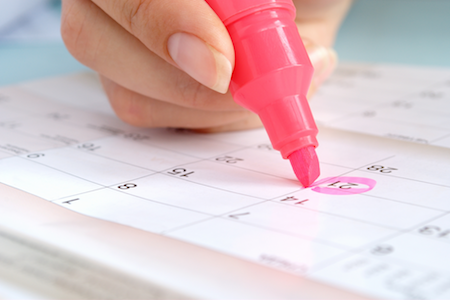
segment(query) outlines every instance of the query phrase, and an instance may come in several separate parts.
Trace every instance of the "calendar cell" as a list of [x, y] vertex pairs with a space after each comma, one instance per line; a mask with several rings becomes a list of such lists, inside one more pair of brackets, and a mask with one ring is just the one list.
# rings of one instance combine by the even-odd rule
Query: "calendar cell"
[[91, 153], [87, 153], [76, 149], [66, 147], [66, 148], [51, 150], [43, 152], [44, 155], [38, 157], [26, 158], [36, 162], [77, 177], [82, 178], [91, 182], [105, 186], [107, 186], [122, 182], [128, 179], [135, 179], [155, 173], [149, 170], [124, 163], [101, 157]]
[[[215, 219], [205, 222], [201, 222], [192, 226], [182, 228], [168, 233], [168, 235], [182, 240], [246, 259], [257, 262], [286, 271], [298, 274], [303, 274], [322, 262], [342, 254], [344, 250], [307, 239], [298, 238], [278, 232], [269, 230], [259, 227], [251, 226], [224, 219]], [[283, 247], [287, 244], [291, 245], [288, 247]]]
[[[450, 208], [450, 202], [446, 199], [450, 199], [450, 187], [423, 182], [416, 180], [409, 180], [396, 176], [397, 169], [389, 172], [387, 168], [391, 165], [384, 162], [383, 164], [368, 165], [361, 169], [362, 171], [357, 171], [351, 172], [352, 176], [365, 177], [369, 177], [377, 181], [377, 187], [365, 194], [367, 196], [373, 196], [384, 199], [388, 199], [404, 203], [408, 203], [420, 207], [424, 207], [431, 208], [443, 211], [448, 211]], [[408, 197], [404, 197], [406, 193]]]
[[413, 233], [419, 236], [431, 239], [435, 241], [450, 243], [450, 215], [445, 215], [438, 218], [431, 220], [425, 224], [421, 224], [414, 229]]
[[37, 137], [44, 140], [55, 141], [64, 145], [71, 145], [90, 140], [105, 137], [111, 135], [110, 133], [103, 132], [81, 127], [73, 126], [62, 121], [66, 118], [70, 118], [70, 115], [61, 113], [50, 113], [40, 118], [39, 122], [38, 122], [32, 118], [22, 121], [16, 130], [25, 134]]
[[[295, 207], [299, 209], [303, 208], [331, 214], [335, 216], [340, 216], [373, 224], [380, 226], [399, 230], [408, 229], [419, 223], [440, 215], [441, 211], [426, 208], [376, 197], [370, 197], [371, 193], [370, 191], [364, 194], [345, 196], [339, 196], [316, 193], [310, 189], [306, 189], [272, 201], [274, 202]], [[374, 190], [388, 190], [389, 186], [385, 187], [378, 184]], [[399, 218], [398, 216], [403, 214], [408, 215], [408, 218]]]
[[369, 134], [391, 138], [400, 140], [425, 144], [429, 144], [434, 140], [449, 134], [448, 130], [431, 127], [425, 127], [419, 124], [407, 124], [391, 120], [387, 120], [364, 116], [362, 113], [360, 116], [349, 117], [348, 119], [333, 123], [333, 127], [338, 129], [354, 131]]
[[390, 150], [373, 143], [369, 145], [354, 139], [344, 139], [338, 136], [329, 135], [328, 132], [323, 131], [322, 136], [326, 137], [322, 139], [320, 145], [317, 149], [317, 154], [321, 163], [325, 163], [350, 169], [356, 169], [366, 165], [371, 162], [376, 162], [381, 161], [392, 156], [393, 152]]
[[295, 174], [293, 172], [289, 160], [284, 160], [280, 154], [275, 155], [263, 149], [256, 149], [252, 147], [212, 158], [211, 161], [221, 164], [225, 166], [240, 168], [249, 170], [291, 180], [296, 180]]
[[[431, 239], [415, 234], [403, 234], [383, 242], [383, 245], [388, 245], [392, 249], [389, 253], [384, 255], [385, 259], [400, 261], [404, 262], [405, 264], [421, 266], [435, 270], [446, 274], [450, 268], [450, 261], [448, 258], [448, 253], [450, 253], [450, 243], [446, 243], [436, 239]], [[369, 249], [365, 252], [370, 253], [374, 249]]]
[[21, 157], [13, 157], [0, 160], [0, 182], [7, 184], [18, 189], [23, 190], [47, 200], [53, 200], [72, 195], [101, 188], [99, 185], [54, 169]]
[[1, 138], [0, 143], [0, 150], [11, 155], [16, 155], [23, 154], [55, 148], [63, 146], [62, 144], [56, 141], [45, 140], [41, 139], [21, 133], [17, 132], [13, 129], [0, 128], [0, 134]]
[[229, 192], [223, 189], [214, 188], [201, 184], [196, 184], [185, 180], [181, 180], [171, 175], [161, 174], [157, 174], [132, 181], [137, 187], [124, 190], [124, 192], [147, 199], [151, 199], [155, 201], [191, 210], [202, 212], [213, 215], [217, 215], [261, 202], [261, 199]]
[[71, 197], [62, 199], [54, 202], [60, 205], [75, 211], [102, 219], [157, 233], [162, 233], [168, 230], [209, 218], [208, 215], [196, 212], [154, 202], [123, 193], [116, 186], [109, 189], [103, 189], [89, 193], [81, 194]]
[[91, 153], [117, 161], [121, 161], [134, 166], [143, 167], [150, 170], [157, 171], [161, 171], [178, 164], [184, 164], [193, 162], [199, 160], [191, 156], [184, 155], [173, 151], [152, 146], [147, 143], [143, 143], [139, 141], [135, 141], [121, 136], [116, 136], [89, 142], [82, 143], [74, 146], [74, 148]]
[[372, 253], [368, 255], [355, 255], [345, 259], [311, 274], [311, 278], [324, 282], [338, 285], [362, 294], [370, 294], [377, 298], [384, 299], [447, 299], [450, 294], [450, 276], [444, 273], [437, 272], [431, 269], [404, 263], [405, 262], [390, 260], [381, 255]]
[[450, 158], [448, 150], [444, 149], [436, 149], [432, 156], [423, 157], [418, 147], [417, 151], [411, 153], [395, 156], [383, 161], [383, 165], [389, 166], [398, 169], [391, 174], [383, 174], [387, 176], [392, 176], [438, 185], [446, 187], [450, 187], [450, 167]]
[[233, 167], [209, 161], [200, 161], [200, 162], [174, 167], [165, 171], [165, 174], [181, 179], [190, 181], [212, 187], [225, 190], [239, 194], [255, 197], [262, 199], [270, 199], [276, 197], [280, 194], [284, 194], [298, 190], [303, 186], [296, 180], [289, 180], [273, 176]]
[[304, 209], [299, 207], [293, 207], [271, 202], [266, 202], [261, 204], [236, 211], [231, 214], [236, 215], [246, 214], [238, 221], [245, 223], [293, 235], [299, 237], [308, 238], [319, 241], [325, 241], [332, 245], [346, 249], [363, 246], [375, 240], [387, 237], [395, 232], [394, 230], [346, 217]]

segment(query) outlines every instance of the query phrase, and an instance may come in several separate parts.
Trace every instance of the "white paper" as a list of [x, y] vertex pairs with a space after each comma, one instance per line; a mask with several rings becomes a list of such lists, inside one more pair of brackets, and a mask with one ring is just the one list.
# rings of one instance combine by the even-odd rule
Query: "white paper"
[[[81, 97], [76, 108], [66, 105], [79, 94], [80, 83], [91, 75], [69, 77], [64, 80], [64, 90], [59, 83], [44, 91], [35, 84], [0, 89], [0, 182], [31, 193], [76, 212], [172, 237], [302, 276], [306, 276], [374, 297], [396, 299], [444, 299], [450, 297], [450, 217], [450, 150], [445, 147], [446, 135], [450, 135], [450, 126], [442, 125], [436, 116], [450, 113], [446, 101], [450, 71], [382, 66], [362, 66], [346, 65], [321, 91], [311, 104], [321, 126], [318, 151], [322, 174], [319, 179], [332, 178], [321, 184], [305, 189], [296, 180], [288, 162], [282, 160], [280, 154], [272, 149], [264, 130], [208, 135], [168, 129], [137, 129], [122, 123], [98, 105], [90, 111], [85, 97]], [[420, 98], [421, 93], [432, 88], [432, 93], [443, 95], [433, 100]], [[388, 133], [408, 136], [414, 142], [384, 138]], [[414, 104], [406, 108], [391, 104], [397, 101]], [[367, 110], [375, 110], [375, 115], [370, 117], [360, 116]], [[388, 131], [383, 131], [385, 122], [389, 124]], [[359, 133], [343, 132], [348, 129]]]
[[407, 141], [440, 146], [450, 148], [450, 69], [408, 67], [391, 65], [363, 64], [346, 64], [341, 66], [337, 70], [311, 102], [311, 107], [317, 122], [325, 126], [349, 131], [353, 131]]

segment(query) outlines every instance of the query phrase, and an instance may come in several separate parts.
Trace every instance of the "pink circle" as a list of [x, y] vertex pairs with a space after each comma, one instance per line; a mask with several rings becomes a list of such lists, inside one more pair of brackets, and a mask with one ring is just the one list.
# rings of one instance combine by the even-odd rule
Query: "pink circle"
[[[367, 178], [355, 177], [330, 177], [321, 180], [313, 184], [312, 191], [325, 194], [336, 195], [351, 195], [364, 193], [369, 191], [373, 189], [376, 185], [376, 181], [372, 179]], [[364, 185], [367, 187], [361, 188], [358, 186], [360, 184]], [[330, 184], [324, 187], [319, 186], [328, 183]]]

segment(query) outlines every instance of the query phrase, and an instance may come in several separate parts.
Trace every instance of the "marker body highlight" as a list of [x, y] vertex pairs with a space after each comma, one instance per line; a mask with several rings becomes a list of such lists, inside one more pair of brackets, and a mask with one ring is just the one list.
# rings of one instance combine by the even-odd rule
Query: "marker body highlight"
[[275, 150], [279, 150], [283, 158], [290, 160], [297, 178], [305, 187], [311, 185], [319, 175], [320, 171], [315, 149], [318, 145], [316, 137], [318, 131], [306, 97], [313, 74], [313, 68], [299, 34], [295, 21], [295, 7], [291, 0], [205, 0], [218, 15], [226, 26], [235, 47], [236, 63], [230, 87], [231, 92], [236, 102], [259, 115]]

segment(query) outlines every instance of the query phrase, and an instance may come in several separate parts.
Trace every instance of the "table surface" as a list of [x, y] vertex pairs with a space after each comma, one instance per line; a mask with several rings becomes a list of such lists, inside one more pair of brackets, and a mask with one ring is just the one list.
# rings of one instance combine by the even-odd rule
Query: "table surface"
[[[342, 61], [376, 62], [450, 67], [450, 20], [448, 16], [450, 12], [450, 0], [356, 0], [340, 31], [335, 46]], [[0, 42], [0, 85], [12, 84], [27, 80], [76, 72], [87, 69], [72, 58], [64, 46], [61, 40], [45, 41], [34, 40], [27, 42]]]

